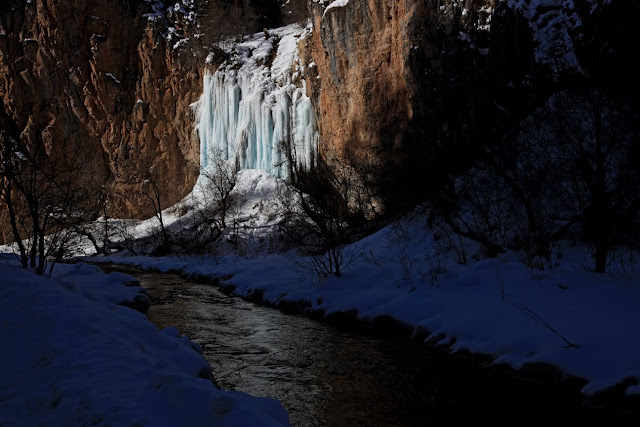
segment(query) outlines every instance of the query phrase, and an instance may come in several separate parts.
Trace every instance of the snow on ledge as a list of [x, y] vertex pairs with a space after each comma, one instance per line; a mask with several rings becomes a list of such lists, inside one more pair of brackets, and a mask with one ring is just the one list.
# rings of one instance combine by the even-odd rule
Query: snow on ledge
[[329, 10], [340, 7], [344, 7], [348, 4], [349, 0], [335, 0], [326, 8], [323, 14], [323, 19]]

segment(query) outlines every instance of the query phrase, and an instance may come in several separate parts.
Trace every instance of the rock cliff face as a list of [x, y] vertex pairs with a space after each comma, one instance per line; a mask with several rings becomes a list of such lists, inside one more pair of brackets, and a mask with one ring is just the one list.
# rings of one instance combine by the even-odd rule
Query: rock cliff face
[[362, 156], [367, 152], [375, 153], [381, 149], [397, 149], [401, 146], [403, 135], [414, 116], [414, 103], [411, 95], [415, 92], [409, 60], [413, 43], [410, 24], [416, 12], [412, 1], [384, 2], [377, 0], [351, 1], [345, 7], [331, 7], [326, 10], [317, 3], [312, 3], [314, 31], [308, 48], [310, 56], [317, 68], [316, 78], [308, 78], [314, 93], [319, 119], [323, 152], [355, 150]]
[[[639, 44], [637, 31], [629, 34], [639, 16], [634, 0], [536, 0], [339, 0], [335, 2], [310, 2], [313, 32], [298, 48], [320, 132], [319, 155], [332, 165], [353, 164], [359, 176], [381, 195], [381, 205], [399, 207], [413, 202], [445, 184], [451, 172], [465, 167], [477, 152], [489, 146], [554, 91], [571, 86], [603, 85], [625, 90], [631, 98], [639, 94], [623, 85], [634, 78], [631, 63]], [[194, 117], [190, 105], [201, 97], [205, 55], [191, 15], [181, 7], [170, 10], [153, 0], [6, 0], [0, 3], [0, 97], [3, 107], [26, 141], [42, 141], [49, 146], [90, 147], [99, 157], [100, 170], [96, 171], [109, 193], [110, 215], [149, 216], [139, 189], [146, 172], [151, 170], [167, 207], [189, 193], [198, 173], [199, 144], [193, 131]]]
[[638, 45], [638, 35], [623, 38], [620, 27], [633, 27], [633, 16], [624, 10], [638, 10], [625, 0], [616, 3], [596, 0], [555, 1], [493, 0], [349, 0], [332, 3], [312, 3], [314, 32], [306, 52], [316, 65], [317, 77], [308, 79], [317, 110], [321, 144], [320, 151], [328, 159], [360, 163], [361, 176], [386, 196], [386, 206], [398, 206], [425, 197], [425, 191], [437, 190], [456, 169], [465, 167], [478, 151], [493, 143], [554, 91], [571, 86], [612, 85], [631, 76], [623, 70], [633, 69], [629, 61], [634, 47]]
[[[167, 207], [189, 193], [197, 176], [198, 144], [193, 135], [193, 117], [189, 107], [202, 93], [202, 72], [204, 61], [195, 40], [177, 36], [175, 27], [187, 35], [192, 24], [184, 15], [174, 14], [172, 22], [145, 13], [153, 12], [150, 6], [142, 2], [125, 0], [86, 1], [82, 0], [43, 0], [31, 1], [5, 0], [0, 7], [0, 96], [7, 114], [21, 132], [23, 140], [33, 142], [40, 139], [46, 146], [89, 147], [98, 155], [100, 167], [96, 172], [108, 190], [111, 215], [148, 216], [138, 190], [145, 171], [151, 169], [161, 189]], [[168, 23], [175, 29], [167, 32]]]

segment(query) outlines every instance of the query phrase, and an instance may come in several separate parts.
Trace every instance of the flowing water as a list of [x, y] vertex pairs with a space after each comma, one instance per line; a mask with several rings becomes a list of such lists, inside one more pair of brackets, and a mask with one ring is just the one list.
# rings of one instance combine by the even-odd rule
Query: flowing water
[[139, 278], [143, 287], [147, 288], [152, 304], [146, 315], [157, 327], [174, 326], [203, 347], [205, 356], [212, 366], [215, 380], [221, 387], [279, 399], [289, 412], [291, 423], [296, 426], [385, 426], [472, 425], [487, 421], [495, 425], [526, 425], [553, 422], [588, 423], [582, 425], [634, 425], [631, 419], [614, 416], [609, 407], [599, 408], [587, 403], [579, 393], [580, 381], [554, 381], [555, 374], [550, 372], [540, 381], [515, 376], [507, 369], [494, 366], [480, 366], [477, 357], [452, 357], [442, 350], [423, 345], [402, 336], [377, 336], [336, 327], [298, 315], [291, 315], [223, 294], [213, 285], [192, 283], [176, 275], [145, 272], [122, 266], [101, 266], [108, 271], [120, 271]]

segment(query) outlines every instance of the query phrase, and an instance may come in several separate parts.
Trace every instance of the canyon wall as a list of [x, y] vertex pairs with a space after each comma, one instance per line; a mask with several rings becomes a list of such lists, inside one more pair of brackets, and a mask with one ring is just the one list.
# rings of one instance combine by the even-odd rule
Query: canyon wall
[[631, 30], [639, 9], [626, 0], [527, 1], [523, 0], [340, 0], [332, 3], [321, 1], [311, 3], [314, 32], [306, 50], [317, 73], [308, 80], [318, 117], [322, 156], [337, 165], [347, 162], [357, 165], [358, 174], [382, 195], [384, 205], [401, 208], [431, 195], [450, 183], [450, 175], [467, 166], [479, 152], [488, 148], [556, 90], [578, 86], [607, 86], [619, 91], [628, 91], [633, 69], [631, 59], [638, 42], [638, 33]]
[[[339, 0], [332, 3], [321, 0], [309, 2], [312, 31], [298, 43], [297, 79], [304, 75], [304, 87], [312, 102], [319, 136], [318, 157], [336, 168], [346, 164], [379, 196], [379, 205], [390, 211], [408, 206], [450, 184], [451, 175], [469, 164], [477, 153], [485, 150], [556, 90], [577, 86], [608, 86], [638, 99], [632, 60], [638, 48], [638, 32], [633, 30], [639, 10], [632, 0], [538, 0]], [[190, 192], [199, 172], [199, 142], [193, 128], [196, 119], [192, 105], [202, 95], [205, 67], [212, 74], [226, 57], [219, 51], [208, 66], [202, 36], [217, 29], [198, 25], [187, 0], [168, 7], [155, 0], [4, 0], [0, 5], [0, 98], [4, 110], [26, 141], [53, 146], [89, 147], [99, 159], [96, 173], [107, 190], [110, 215], [143, 217], [151, 215], [139, 190], [144, 179], [151, 176], [159, 186], [165, 208]]]
[[97, 158], [98, 170], [94, 171], [107, 190], [110, 216], [143, 216], [150, 215], [140, 192], [141, 181], [150, 172], [162, 191], [165, 208], [176, 202], [190, 191], [198, 174], [198, 143], [193, 134], [194, 116], [189, 106], [202, 94], [202, 74], [205, 56], [197, 38], [189, 37], [194, 24], [185, 10], [168, 15], [157, 13], [157, 4], [123, 0], [88, 1], [82, 0], [43, 0], [31, 1], [5, 0], [0, 7], [0, 97], [7, 115], [21, 133], [22, 140], [32, 144], [40, 141], [48, 147], [73, 147], [90, 150]]

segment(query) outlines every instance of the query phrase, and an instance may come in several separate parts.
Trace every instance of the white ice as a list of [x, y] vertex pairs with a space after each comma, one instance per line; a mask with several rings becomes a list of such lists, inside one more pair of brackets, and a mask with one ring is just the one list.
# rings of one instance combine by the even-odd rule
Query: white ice
[[264, 170], [278, 177], [287, 177], [287, 168], [283, 163], [287, 159], [282, 150], [282, 144], [291, 143], [293, 157], [299, 166], [308, 168], [315, 162], [318, 140], [318, 132], [313, 107], [306, 91], [306, 81], [300, 76], [304, 69], [297, 53], [297, 42], [308, 35], [309, 29], [294, 25], [270, 31], [268, 40], [262, 32], [235, 46], [231, 52], [232, 58], [214, 73], [205, 75], [203, 95], [195, 106], [197, 113], [197, 130], [200, 141], [200, 164], [204, 169], [220, 152], [225, 160], [237, 161], [241, 168]]

